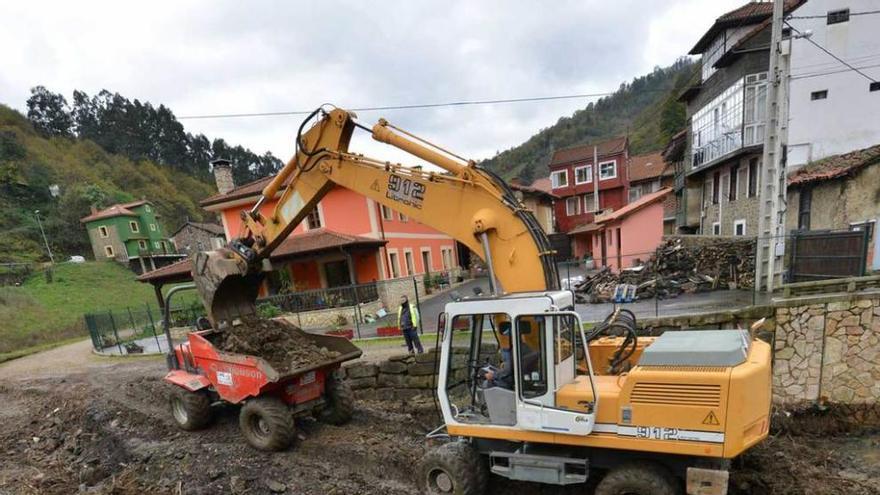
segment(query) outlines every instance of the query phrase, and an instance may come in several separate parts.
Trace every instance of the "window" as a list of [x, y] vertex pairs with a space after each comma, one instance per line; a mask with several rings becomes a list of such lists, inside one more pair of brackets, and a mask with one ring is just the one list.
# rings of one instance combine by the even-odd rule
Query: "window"
[[575, 168], [575, 184], [578, 185], [578, 184], [591, 183], [592, 181], [592, 165], [586, 165], [579, 167]]
[[581, 214], [580, 206], [580, 202], [578, 196], [572, 196], [567, 198], [566, 199], [566, 212], [567, 216], [573, 216]]
[[144, 210], [145, 208], [145, 212], [150, 213], [151, 211], [151, 207], [149, 205], [145, 205]]
[[869, 243], [873, 241], [873, 232], [874, 228], [875, 220], [871, 220], [869, 221], [850, 224], [850, 231], [865, 231], [867, 239]]
[[400, 277], [400, 267], [398, 255], [396, 252], [388, 252], [391, 274], [392, 278], [396, 278]]
[[610, 161], [608, 162], [603, 162], [599, 164], [599, 176], [600, 180], [605, 180], [612, 179], [617, 177], [616, 172], [616, 161]]
[[746, 219], [741, 219], [734, 221], [734, 225], [733, 230], [735, 236], [742, 236], [746, 235]]
[[745, 79], [744, 100], [743, 127], [743, 145], [748, 146], [763, 143], [764, 137], [766, 118], [767, 92], [767, 72], [747, 75]]
[[392, 210], [388, 207], [384, 205], [380, 205], [381, 211], [382, 219], [388, 221], [392, 220], [392, 214], [393, 216]]
[[154, 241], [154, 246], [156, 249], [160, 249], [161, 248], [160, 243], [159, 241]]
[[568, 186], [568, 179], [567, 170], [559, 170], [551, 173], [551, 181], [553, 189], [560, 188]]
[[145, 250], [147, 249], [148, 245], [146, 241], [144, 240], [139, 240], [138, 243], [140, 249]]
[[450, 248], [441, 248], [441, 255], [443, 267], [444, 270], [449, 270], [453, 266], [453, 262], [452, 249]]
[[309, 230], [321, 228], [322, 226], [321, 218], [319, 208], [315, 206], [309, 213], [306, 218], [307, 226]]
[[728, 200], [732, 202], [737, 200], [738, 193], [738, 189], [739, 173], [738, 175], [739, 165], [733, 165], [730, 170]]
[[870, 82], [869, 85], [869, 91], [871, 92], [880, 91], [880, 82], [874, 81], [876, 82]]
[[151, 223], [149, 226], [151, 231], [156, 231], [157, 229], [157, 228], [156, 224]]
[[98, 230], [99, 232], [99, 236], [102, 238], [108, 238], [109, 236], [109, 232], [107, 227], [102, 225], [103, 226], [99, 226]]
[[641, 186], [637, 185], [635, 186], [631, 186], [629, 191], [628, 198], [628, 202], [631, 203], [638, 200], [642, 195], [642, 191]]
[[408, 221], [408, 217], [402, 213], [398, 212], [399, 220], [404, 223]]
[[404, 254], [405, 262], [407, 273], [410, 276], [415, 274], [413, 255], [411, 251], [405, 251]]
[[748, 197], [755, 197], [757, 193], [758, 175], [758, 167], [759, 159], [756, 157], [750, 159], [748, 167]]
[[712, 182], [712, 204], [719, 204], [720, 188], [720, 171], [716, 171], [713, 175]]
[[105, 256], [109, 258], [114, 256], [115, 255], [113, 246], [111, 245], [106, 245], [108, 246], [104, 246], [104, 248]]
[[811, 208], [812, 192], [812, 188], [803, 188], [800, 192], [799, 198], [798, 221], [798, 230], [810, 230], [810, 226], [811, 216], [810, 212]]
[[137, 222], [135, 221], [130, 221], [130, 226], [131, 232], [136, 233], [140, 232], [139, 231], [139, 226]]
[[583, 195], [583, 207], [584, 205], [583, 211], [584, 213], [593, 212], [596, 208], [594, 197], [593, 193]]
[[819, 91], [815, 91], [811, 93], [811, 100], [815, 101], [816, 100], [820, 100], [827, 99], [828, 94], [828, 90], [821, 90]]
[[431, 253], [429, 249], [426, 249], [421, 251], [423, 270], [425, 273], [429, 273], [433, 270], [431, 258]]
[[715, 221], [712, 225], [712, 235], [719, 236], [721, 232], [720, 223]]
[[849, 21], [850, 14], [850, 10], [848, 9], [843, 9], [831, 11], [827, 12], [827, 24], [829, 25], [847, 22]]
[[545, 317], [539, 316], [519, 316], [516, 321], [519, 344], [520, 380], [522, 397], [528, 399], [543, 396], [548, 392], [548, 382], [545, 370], [547, 358], [545, 347]]

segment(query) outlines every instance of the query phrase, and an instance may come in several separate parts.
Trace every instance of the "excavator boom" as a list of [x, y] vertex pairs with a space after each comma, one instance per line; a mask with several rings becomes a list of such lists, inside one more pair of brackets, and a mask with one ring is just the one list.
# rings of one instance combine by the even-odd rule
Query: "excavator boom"
[[[221, 326], [237, 316], [253, 312], [260, 278], [267, 258], [333, 187], [344, 187], [400, 212], [457, 240], [479, 255], [489, 266], [492, 290], [496, 293], [558, 289], [558, 278], [549, 241], [531, 212], [524, 208], [503, 180], [493, 173], [381, 120], [370, 129], [357, 123], [352, 113], [337, 108], [329, 111], [319, 109], [304, 121], [297, 136], [297, 153], [264, 189], [256, 205], [249, 211], [242, 211], [244, 231], [223, 250], [199, 253], [194, 261], [193, 275], [212, 322]], [[374, 159], [348, 152], [349, 140], [356, 129], [367, 130], [376, 140], [400, 149], [445, 171], [433, 172]], [[260, 213], [264, 204], [278, 196], [277, 205], [268, 213]], [[303, 129], [310, 120], [316, 121], [304, 134]]]

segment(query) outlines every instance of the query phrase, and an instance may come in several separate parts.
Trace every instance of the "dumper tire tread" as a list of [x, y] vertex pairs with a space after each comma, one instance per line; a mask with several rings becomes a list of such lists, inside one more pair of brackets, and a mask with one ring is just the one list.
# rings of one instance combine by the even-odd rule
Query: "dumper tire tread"
[[326, 382], [325, 401], [325, 407], [319, 412], [318, 417], [321, 421], [326, 423], [339, 426], [349, 422], [354, 413], [355, 403], [354, 394], [348, 382], [331, 376]]
[[[193, 431], [202, 429], [209, 425], [214, 416], [211, 407], [211, 400], [207, 393], [203, 391], [190, 391], [178, 386], [174, 386], [170, 393], [169, 402], [172, 412], [172, 417], [177, 425], [182, 429], [186, 431]], [[185, 418], [175, 413], [176, 402], [182, 408]]]
[[675, 477], [663, 466], [650, 462], [625, 464], [612, 470], [601, 479], [593, 495], [677, 495], [682, 491]]
[[[295, 422], [290, 410], [286, 404], [276, 397], [258, 397], [249, 400], [242, 406], [239, 417], [240, 428], [246, 440], [256, 449], [266, 451], [281, 451], [291, 447], [295, 437]], [[261, 418], [268, 431], [264, 432], [259, 431], [258, 423]]]
[[[433, 495], [445, 494], [460, 495], [484, 495], [488, 480], [488, 467], [486, 461], [473, 446], [465, 442], [453, 441], [434, 448], [428, 451], [422, 459], [418, 471], [418, 478], [419, 486], [423, 493]], [[444, 472], [452, 484], [451, 491], [444, 491], [438, 488], [437, 476]]]

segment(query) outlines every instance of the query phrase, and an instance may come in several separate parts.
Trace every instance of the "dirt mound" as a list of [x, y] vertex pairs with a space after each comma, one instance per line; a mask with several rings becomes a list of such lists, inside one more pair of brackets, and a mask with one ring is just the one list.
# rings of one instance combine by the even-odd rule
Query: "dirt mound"
[[308, 335], [293, 325], [276, 320], [247, 317], [242, 319], [241, 324], [233, 326], [217, 333], [212, 339], [215, 346], [222, 351], [256, 356], [265, 359], [280, 373], [308, 366], [339, 357], [339, 353], [318, 345], [310, 339]]

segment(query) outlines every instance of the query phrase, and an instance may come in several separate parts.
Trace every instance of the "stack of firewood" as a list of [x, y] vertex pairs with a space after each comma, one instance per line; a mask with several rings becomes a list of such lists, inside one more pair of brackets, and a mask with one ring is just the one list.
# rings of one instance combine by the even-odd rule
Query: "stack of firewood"
[[612, 300], [616, 287], [620, 284], [629, 284], [637, 287], [636, 295], [638, 299], [661, 298], [672, 298], [684, 293], [695, 293], [721, 289], [752, 288], [754, 281], [754, 257], [755, 241], [751, 239], [719, 239], [713, 242], [705, 242], [698, 246], [686, 246], [680, 238], [673, 238], [665, 241], [657, 248], [648, 261], [639, 266], [625, 269], [618, 273], [613, 273], [607, 269], [603, 269], [574, 286], [581, 302], [606, 302]]

